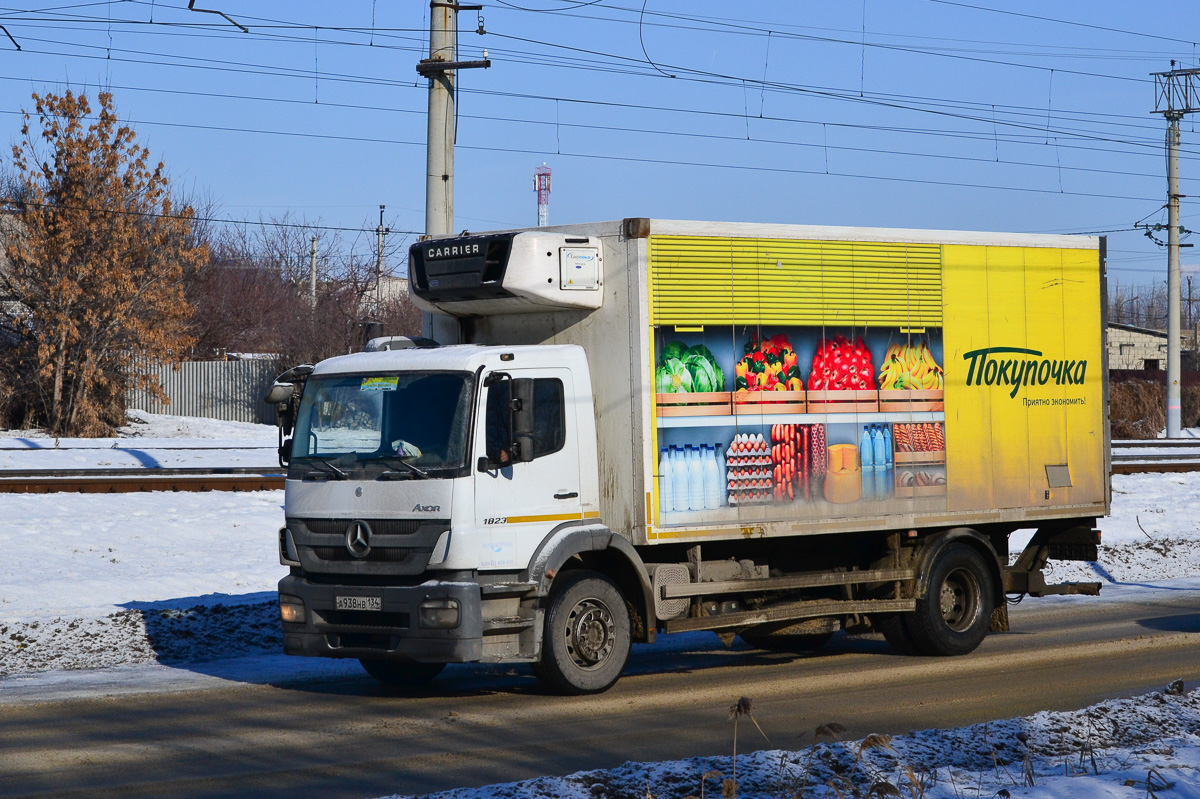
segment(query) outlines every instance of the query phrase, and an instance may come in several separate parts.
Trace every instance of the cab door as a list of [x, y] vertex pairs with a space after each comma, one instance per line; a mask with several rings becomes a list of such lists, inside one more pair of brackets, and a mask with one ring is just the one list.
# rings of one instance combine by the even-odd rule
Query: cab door
[[484, 387], [479, 418], [484, 422], [477, 426], [475, 473], [476, 525], [480, 532], [480, 569], [524, 569], [538, 545], [551, 530], [565, 522], [582, 519], [580, 476], [571, 372], [566, 368], [506, 369], [511, 379], [530, 378], [534, 379], [534, 430], [531, 461], [517, 463], [513, 456], [509, 409], [511, 381], [503, 378]]

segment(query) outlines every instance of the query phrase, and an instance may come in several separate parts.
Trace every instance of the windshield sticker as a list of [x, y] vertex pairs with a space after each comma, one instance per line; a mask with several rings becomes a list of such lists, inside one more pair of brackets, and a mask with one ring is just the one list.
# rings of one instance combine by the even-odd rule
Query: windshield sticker
[[398, 382], [398, 376], [386, 376], [382, 377], [363, 377], [360, 387], [360, 391], [393, 391], [397, 390]]

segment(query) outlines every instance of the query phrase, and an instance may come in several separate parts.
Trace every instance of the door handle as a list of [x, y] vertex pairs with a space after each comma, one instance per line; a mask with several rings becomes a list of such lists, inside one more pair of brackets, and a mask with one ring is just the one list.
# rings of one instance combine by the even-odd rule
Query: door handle
[[563, 500], [576, 498], [579, 496], [578, 492], [561, 492], [553, 494], [555, 499]]

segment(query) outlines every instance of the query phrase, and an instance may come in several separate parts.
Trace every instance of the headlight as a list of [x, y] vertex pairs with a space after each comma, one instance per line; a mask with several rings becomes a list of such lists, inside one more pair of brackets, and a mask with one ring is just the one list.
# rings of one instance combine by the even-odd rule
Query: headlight
[[427, 600], [419, 605], [419, 620], [421, 628], [446, 629], [456, 628], [460, 622], [460, 606], [457, 599], [438, 599], [436, 600]]
[[280, 593], [279, 598], [280, 616], [282, 621], [286, 623], [304, 623], [306, 619], [306, 615], [303, 600], [297, 597]]

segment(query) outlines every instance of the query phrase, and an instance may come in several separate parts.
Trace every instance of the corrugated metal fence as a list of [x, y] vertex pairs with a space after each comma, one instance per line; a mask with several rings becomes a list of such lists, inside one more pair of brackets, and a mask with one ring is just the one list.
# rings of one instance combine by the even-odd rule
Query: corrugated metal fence
[[169, 405], [157, 400], [146, 391], [134, 389], [127, 394], [127, 408], [162, 414], [204, 417], [224, 420], [274, 424], [276, 420], [276, 407], [263, 402], [263, 397], [279, 371], [271, 361], [259, 360], [192, 362], [161, 365], [153, 364], [146, 367], [152, 374], [157, 374], [160, 385], [170, 399]]

